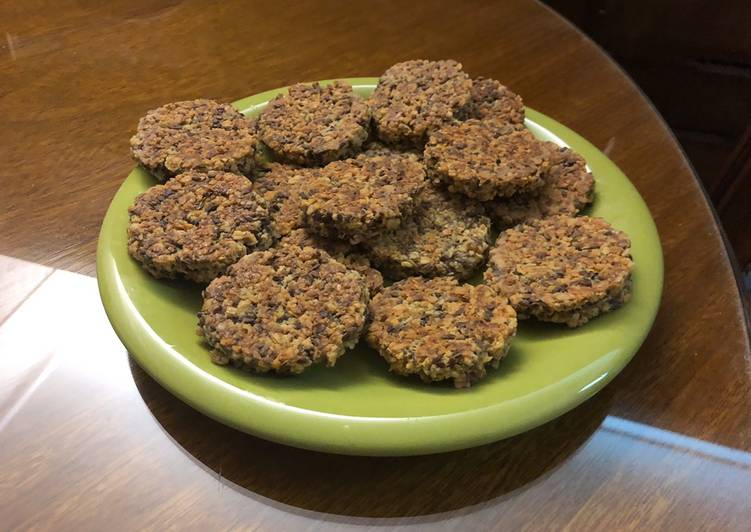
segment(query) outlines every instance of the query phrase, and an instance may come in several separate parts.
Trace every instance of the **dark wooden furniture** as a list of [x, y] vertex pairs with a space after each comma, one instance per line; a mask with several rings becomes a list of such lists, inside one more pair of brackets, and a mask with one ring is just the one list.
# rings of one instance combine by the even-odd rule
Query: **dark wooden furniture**
[[[63, 5], [43, 0], [0, 6], [4, 39], [0, 49], [0, 177], [0, 502], [0, 524], [6, 529], [224, 529], [297, 530], [399, 525], [431, 530], [544, 529], [743, 529], [751, 519], [751, 389], [749, 335], [729, 257], [708, 202], [670, 131], [623, 72], [583, 35], [543, 5], [524, 0], [500, 2], [370, 2], [262, 3], [136, 1]], [[475, 449], [428, 457], [381, 459], [333, 456], [288, 448], [242, 434], [204, 417], [171, 396], [132, 363], [108, 325], [100, 305], [93, 275], [97, 232], [109, 200], [129, 170], [128, 139], [143, 111], [168, 101], [203, 96], [229, 100], [300, 80], [378, 74], [393, 62], [418, 57], [459, 59], [470, 73], [498, 77], [524, 96], [528, 104], [572, 127], [608, 153], [638, 187], [658, 223], [666, 261], [666, 284], [662, 307], [652, 333], [627, 369], [598, 396], [561, 418], [521, 436]]]
[[624, 67], [659, 110], [686, 151], [716, 208], [740, 264], [751, 268], [751, 191], [751, 47], [751, 34], [748, 30], [748, 22], [751, 18], [751, 3], [744, 0], [730, 0], [720, 3], [709, 0], [647, 0], [627, 2], [612, 0], [544, 0], [547, 4], [568, 18], [599, 44]]

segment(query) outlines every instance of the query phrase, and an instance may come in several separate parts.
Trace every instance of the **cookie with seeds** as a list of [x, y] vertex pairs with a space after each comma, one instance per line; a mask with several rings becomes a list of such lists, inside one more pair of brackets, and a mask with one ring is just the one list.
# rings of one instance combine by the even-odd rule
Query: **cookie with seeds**
[[524, 223], [502, 232], [490, 253], [489, 265], [484, 277], [486, 283], [508, 299], [521, 318], [533, 317], [541, 321], [564, 323], [570, 327], [583, 325], [596, 316], [617, 309], [630, 299], [633, 263], [630, 253], [630, 240], [626, 234], [614, 228], [604, 220], [597, 218], [558, 215]]
[[411, 60], [394, 65], [383, 73], [369, 101], [372, 109], [374, 126], [378, 138], [385, 143], [405, 147], [421, 147], [425, 144], [429, 132], [443, 125], [466, 117], [468, 106], [470, 102], [472, 82], [467, 74], [463, 72], [461, 63], [451, 60], [434, 61], [420, 60]]
[[416, 204], [416, 197], [426, 184], [423, 166], [415, 156], [404, 154], [354, 158], [333, 162], [316, 172], [315, 176], [302, 185], [304, 217], [305, 225], [310, 231], [325, 237], [346, 240], [355, 245], [386, 230], [397, 228], [404, 217], [412, 213]]
[[228, 270], [227, 274], [212, 281], [204, 291], [202, 308], [198, 316], [198, 331], [212, 348], [212, 360], [219, 364], [230, 364], [244, 370], [261, 373], [298, 374], [313, 364], [321, 362], [332, 367], [339, 357], [356, 344], [365, 323], [368, 292], [361, 275], [347, 268], [322, 250], [291, 245], [285, 245], [265, 251], [254, 252], [240, 260]]
[[548, 141], [546, 145], [549, 151], [549, 167], [544, 177], [544, 184], [535, 194], [525, 195], [521, 194], [487, 203], [486, 208], [489, 215], [495, 220], [506, 226], [511, 226], [534, 219], [561, 214], [574, 216], [593, 201], [595, 184], [594, 178], [587, 168], [585, 159], [569, 148], [560, 146]]
[[323, 250], [347, 267], [360, 273], [364, 279], [371, 296], [383, 289], [383, 278], [380, 272], [372, 267], [369, 259], [354, 246], [344, 241], [325, 238], [311, 233], [305, 229], [297, 229], [290, 232], [286, 237], [282, 239], [281, 244], [291, 244], [301, 247], [307, 246]]
[[351, 86], [340, 80], [324, 86], [317, 83], [292, 85], [286, 94], [281, 94], [272, 99], [259, 118], [259, 135], [261, 140], [278, 161], [305, 166], [320, 166], [335, 160], [351, 157], [357, 153], [368, 137], [371, 117], [367, 102], [354, 93]]
[[303, 168], [277, 163], [267, 164], [266, 171], [258, 176], [253, 183], [254, 190], [268, 202], [272, 219], [280, 236], [285, 236], [294, 230], [304, 226], [302, 203], [305, 195], [302, 191], [303, 184], [315, 174], [315, 169]]
[[503, 125], [494, 122], [471, 119], [461, 123], [446, 126], [432, 134], [424, 152], [424, 162], [431, 181], [445, 183], [452, 192], [458, 192], [481, 201], [488, 201], [498, 197], [506, 197], [521, 193], [530, 193], [543, 186], [543, 177], [548, 165], [548, 153], [543, 143], [538, 140], [527, 130], [522, 127]]
[[515, 312], [504, 297], [500, 296], [489, 287], [460, 284], [453, 277], [439, 277], [431, 279], [412, 277], [393, 284], [374, 297], [369, 306], [372, 318], [366, 334], [367, 341], [389, 364], [391, 372], [401, 375], [416, 375], [426, 382], [452, 380], [455, 387], [468, 387], [486, 375], [488, 366], [496, 368], [509, 349], [517, 324]]
[[523, 124], [525, 117], [525, 108], [521, 97], [496, 80], [481, 77], [473, 80], [468, 114], [470, 118], [498, 121], [505, 124]]
[[404, 154], [410, 154], [415, 156], [421, 160], [422, 158], [422, 150], [414, 148], [402, 149], [391, 145], [387, 145], [377, 140], [372, 140], [363, 145], [363, 152], [358, 156], [384, 156]]
[[480, 205], [459, 196], [453, 195], [433, 186], [427, 186], [419, 196], [419, 204], [413, 215], [405, 218], [397, 230], [386, 232], [365, 243], [370, 257], [380, 270], [389, 277], [397, 279], [413, 276], [431, 277], [453, 275], [460, 279], [466, 279], [484, 262], [489, 245], [491, 224]]
[[243, 115], [231, 105], [205, 99], [170, 103], [148, 112], [139, 122], [136, 134], [129, 140], [133, 158], [161, 182], [185, 171], [222, 171], [250, 175], [254, 169], [257, 142], [255, 122]]
[[175, 177], [164, 184], [154, 186], [136, 198], [135, 203], [129, 208], [128, 251], [149, 273], [158, 278], [184, 278], [204, 284], [224, 272], [226, 268], [251, 251], [270, 247], [277, 237], [266, 201], [252, 190], [252, 183], [244, 176], [222, 172], [186, 172]]

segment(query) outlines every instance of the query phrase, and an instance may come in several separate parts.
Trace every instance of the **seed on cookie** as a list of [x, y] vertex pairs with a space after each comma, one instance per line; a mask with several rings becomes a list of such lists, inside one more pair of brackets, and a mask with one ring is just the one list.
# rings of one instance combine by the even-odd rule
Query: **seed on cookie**
[[633, 262], [630, 253], [630, 241], [627, 235], [600, 218], [557, 216], [533, 220], [502, 232], [490, 253], [489, 266], [485, 273], [485, 282], [508, 299], [521, 318], [534, 317], [542, 321], [564, 323], [571, 327], [581, 326], [598, 315], [615, 310], [630, 299]]
[[501, 125], [492, 121], [483, 121], [472, 119], [458, 124], [445, 126], [432, 134], [424, 152], [424, 160], [429, 178], [435, 182], [444, 182], [452, 192], [458, 192], [485, 202], [496, 197], [507, 197], [515, 194], [532, 192], [542, 186], [544, 173], [548, 164], [548, 153], [543, 143], [538, 140], [526, 129], [515, 126]]
[[594, 177], [587, 169], [585, 160], [577, 153], [566, 147], [562, 147], [547, 141], [546, 146], [549, 152], [549, 167], [544, 177], [544, 184], [536, 193], [527, 195], [519, 194], [509, 198], [497, 199], [486, 204], [487, 211], [490, 216], [506, 226], [511, 226], [534, 219], [560, 214], [574, 216], [594, 200]]
[[367, 103], [354, 93], [351, 86], [340, 80], [325, 86], [315, 83], [310, 85], [298, 84], [290, 87], [287, 94], [281, 94], [271, 100], [259, 119], [259, 137], [278, 161], [300, 165], [313, 166], [323, 165], [335, 160], [351, 157], [359, 151], [369, 134], [371, 114]]
[[219, 364], [229, 364], [245, 370], [260, 373], [299, 374], [314, 363], [322, 362], [332, 367], [339, 357], [356, 344], [365, 323], [368, 293], [362, 277], [356, 272], [347, 268], [322, 250], [291, 245], [284, 245], [270, 250], [255, 252], [243, 258], [230, 268], [226, 274], [212, 281], [204, 291], [202, 309], [198, 315], [199, 331], [213, 349], [212, 360]]
[[302, 185], [315, 174], [315, 169], [299, 167], [277, 163], [267, 165], [266, 171], [258, 176], [253, 183], [253, 189], [268, 202], [271, 216], [277, 230], [282, 237], [294, 230], [304, 226], [302, 201], [303, 201]]
[[357, 244], [386, 230], [398, 228], [402, 219], [413, 212], [417, 195], [426, 185], [423, 167], [415, 156], [403, 154], [398, 155], [366, 156], [333, 162], [316, 172], [313, 178], [305, 181], [302, 186], [304, 217], [306, 226], [310, 231], [325, 237], [342, 239]]
[[347, 267], [361, 274], [369, 290], [369, 294], [373, 296], [383, 288], [383, 278], [380, 272], [372, 267], [370, 261], [366, 255], [361, 252], [354, 246], [345, 241], [332, 239], [313, 234], [305, 229], [295, 229], [282, 239], [281, 244], [291, 244], [301, 247], [307, 246], [323, 250]]
[[153, 186], [138, 197], [129, 209], [128, 252], [149, 272], [157, 278], [174, 278], [181, 277], [198, 282], [207, 282], [224, 272], [226, 268], [251, 251], [267, 248], [273, 244], [276, 235], [266, 201], [252, 190], [252, 183], [246, 178], [235, 173], [213, 172], [188, 172], [178, 175], [164, 184]]
[[504, 297], [500, 296], [489, 287], [460, 284], [453, 277], [439, 277], [431, 279], [412, 277], [393, 284], [374, 297], [369, 306], [372, 319], [366, 334], [367, 341], [390, 364], [390, 370], [399, 375], [416, 375], [426, 382], [452, 380], [456, 387], [467, 387], [486, 375], [488, 365], [496, 369], [500, 361], [507, 353], [517, 325], [515, 312]]
[[470, 118], [498, 121], [503, 124], [523, 124], [525, 117], [525, 108], [521, 97], [496, 80], [484, 78], [478, 78], [472, 81], [471, 100], [468, 113]]
[[490, 222], [480, 205], [462, 197], [450, 194], [434, 186], [427, 186], [419, 196], [419, 204], [413, 214], [405, 218], [398, 229], [383, 233], [374, 239], [365, 242], [369, 255], [376, 265], [389, 277], [397, 279], [413, 276], [431, 277], [453, 275], [461, 279], [467, 279], [485, 259], [490, 239]]
[[132, 155], [138, 162], [161, 182], [185, 171], [225, 171], [249, 176], [254, 169], [257, 140], [255, 122], [247, 118], [230, 105], [204, 99], [188, 101], [170, 103], [148, 112], [139, 122], [136, 134], [130, 140]]
[[392, 145], [388, 145], [376, 140], [372, 140], [363, 145], [363, 152], [358, 156], [384, 156], [404, 154], [410, 154], [415, 156], [421, 160], [422, 158], [422, 149], [410, 148], [401, 149]]
[[374, 125], [379, 139], [386, 143], [406, 147], [421, 147], [426, 142], [429, 132], [447, 123], [466, 117], [467, 109], [470, 102], [472, 82], [466, 73], [462, 72], [462, 64], [452, 60], [435, 61], [419, 60], [411, 60], [394, 65], [383, 73], [370, 99]]

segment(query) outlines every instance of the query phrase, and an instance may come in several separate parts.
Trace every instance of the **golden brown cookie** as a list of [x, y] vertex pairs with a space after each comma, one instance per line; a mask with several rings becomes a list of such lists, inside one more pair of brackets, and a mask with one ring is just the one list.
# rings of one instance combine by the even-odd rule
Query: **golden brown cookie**
[[273, 244], [276, 235], [266, 201], [252, 190], [252, 183], [242, 175], [214, 171], [206, 173], [189, 172], [178, 175], [164, 184], [152, 187], [136, 198], [135, 203], [129, 208], [128, 251], [150, 273], [156, 277], [169, 278], [183, 277], [198, 282], [207, 282], [224, 272], [226, 268], [251, 251], [267, 248]]
[[384, 231], [398, 227], [402, 219], [413, 212], [416, 202], [416, 196], [426, 185], [424, 168], [414, 156], [399, 154], [356, 158], [333, 162], [316, 172], [315, 176], [303, 183], [301, 191], [305, 196], [302, 202], [306, 227], [311, 231], [322, 236], [347, 240], [355, 245]]
[[631, 275], [633, 263], [630, 253], [630, 240], [626, 234], [615, 229], [602, 219], [559, 215], [524, 223], [502, 232], [491, 252], [488, 268], [485, 273], [485, 282], [508, 299], [520, 317], [534, 317], [542, 321], [565, 323], [571, 327], [580, 326], [600, 314], [614, 310], [629, 300], [631, 292]]
[[574, 216], [593, 201], [595, 183], [592, 174], [587, 170], [585, 160], [571, 149], [549, 142], [545, 143], [549, 151], [549, 167], [544, 177], [544, 184], [536, 193], [527, 195], [520, 194], [509, 198], [499, 199], [486, 203], [487, 212], [495, 220], [506, 226], [510, 226], [534, 219], [560, 214]]
[[315, 169], [304, 168], [276, 163], [272, 163], [266, 166], [266, 171], [256, 178], [253, 184], [254, 190], [268, 202], [271, 215], [279, 235], [284, 236], [304, 225], [302, 204], [303, 198], [302, 185], [315, 174]]
[[458, 124], [445, 126], [432, 134], [424, 152], [424, 162], [431, 181], [445, 183], [452, 192], [458, 192], [482, 201], [487, 201], [499, 197], [506, 197], [521, 193], [530, 193], [541, 187], [548, 164], [548, 151], [543, 143], [538, 140], [527, 130], [522, 127], [502, 125], [495, 122], [471, 119]]
[[462, 64], [452, 60], [435, 61], [419, 60], [411, 60], [394, 65], [383, 73], [370, 99], [375, 130], [379, 139], [389, 144], [405, 147], [421, 147], [426, 142], [428, 133], [446, 123], [465, 117], [470, 100], [472, 83], [467, 74], [462, 71]]
[[204, 291], [202, 309], [198, 316], [199, 331], [213, 349], [212, 358], [218, 364], [230, 364], [245, 370], [262, 373], [271, 371], [282, 374], [298, 374], [318, 361], [332, 367], [339, 357], [356, 344], [365, 322], [368, 292], [361, 276], [340, 263], [321, 250], [285, 245], [266, 251], [259, 251], [246, 256], [228, 270], [227, 274], [212, 281]]
[[305, 229], [295, 229], [282, 239], [281, 244], [291, 244], [301, 247], [308, 246], [323, 250], [347, 267], [360, 273], [366, 282], [371, 297], [383, 288], [383, 278], [380, 272], [372, 267], [369, 258], [356, 247], [344, 241], [325, 238], [311, 233]]
[[272, 99], [259, 118], [259, 137], [278, 161], [305, 166], [315, 166], [324, 165], [332, 161], [353, 156], [359, 151], [369, 134], [371, 116], [369, 107], [364, 100], [354, 93], [351, 86], [341, 81], [336, 81], [324, 87], [317, 83], [292, 85], [287, 94], [281, 94]]
[[226, 171], [250, 176], [254, 168], [257, 141], [255, 122], [247, 118], [230, 105], [204, 99], [171, 103], [148, 112], [139, 122], [137, 131], [130, 141], [132, 156], [161, 182], [185, 171]]
[[505, 298], [500, 296], [487, 286], [460, 285], [453, 277], [440, 277], [432, 279], [412, 277], [389, 286], [373, 298], [369, 307], [372, 318], [367, 331], [367, 341], [390, 364], [390, 370], [400, 375], [417, 375], [425, 382], [451, 379], [456, 387], [467, 387], [486, 375], [486, 366], [496, 367], [509, 350], [510, 342], [516, 331], [516, 314]]
[[486, 120], [494, 120], [504, 124], [523, 124], [525, 117], [525, 108], [521, 97], [494, 79], [478, 78], [472, 81], [471, 101], [468, 113], [470, 118]]
[[419, 196], [419, 204], [414, 213], [403, 220], [399, 228], [382, 234], [364, 243], [373, 262], [389, 277], [396, 279], [419, 275], [430, 277], [453, 275], [460, 279], [467, 279], [485, 259], [489, 245], [491, 224], [480, 205], [460, 196], [453, 195], [433, 186], [427, 186]]

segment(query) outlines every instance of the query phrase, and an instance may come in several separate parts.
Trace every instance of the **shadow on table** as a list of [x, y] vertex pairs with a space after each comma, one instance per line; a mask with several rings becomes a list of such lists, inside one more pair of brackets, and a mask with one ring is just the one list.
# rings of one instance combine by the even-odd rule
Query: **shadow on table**
[[528, 432], [500, 442], [466, 450], [418, 457], [386, 458], [344, 456], [302, 450], [266, 441], [225, 426], [201, 414], [170, 394], [152, 379], [131, 359], [130, 364], [135, 383], [147, 406], [166, 432], [193, 460], [229, 481], [227, 485], [244, 493], [243, 489], [287, 505], [318, 512], [359, 517], [410, 517], [451, 511], [484, 502], [526, 487], [550, 474], [570, 457], [595, 431], [607, 414], [612, 398], [611, 387], [607, 387], [594, 398], [559, 418]]

